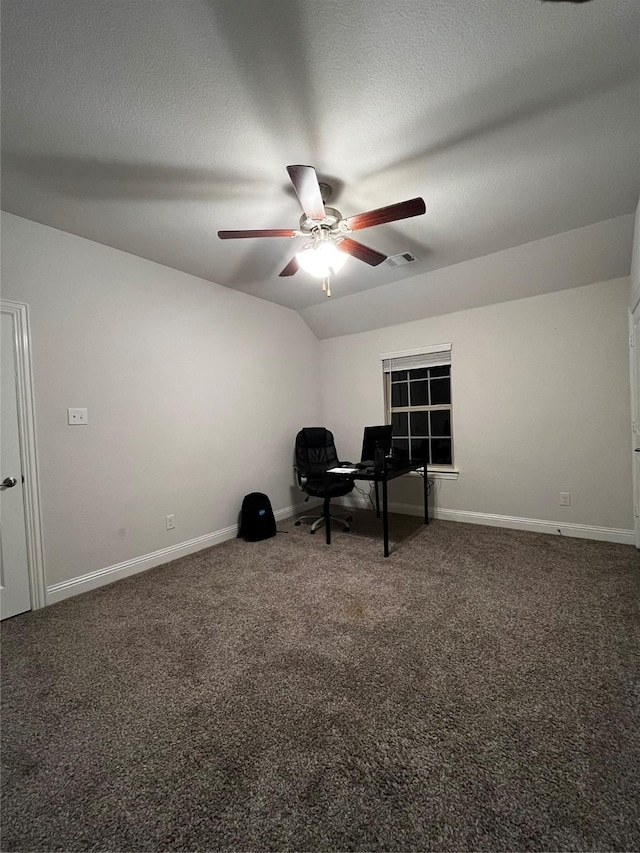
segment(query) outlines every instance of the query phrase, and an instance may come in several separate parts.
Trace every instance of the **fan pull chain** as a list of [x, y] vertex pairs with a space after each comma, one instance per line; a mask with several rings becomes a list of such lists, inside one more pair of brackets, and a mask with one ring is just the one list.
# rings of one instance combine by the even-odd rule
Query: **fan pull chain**
[[322, 291], [326, 293], [327, 297], [331, 297], [330, 281], [328, 275], [323, 277], [322, 282]]

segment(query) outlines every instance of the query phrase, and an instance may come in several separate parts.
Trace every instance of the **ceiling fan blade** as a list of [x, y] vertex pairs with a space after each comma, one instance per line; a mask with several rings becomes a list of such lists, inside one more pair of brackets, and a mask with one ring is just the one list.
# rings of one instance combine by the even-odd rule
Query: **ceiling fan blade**
[[306, 165], [289, 165], [287, 170], [305, 215], [311, 220], [321, 220], [325, 218], [325, 209], [315, 169]]
[[358, 242], [346, 237], [335, 243], [338, 249], [353, 256], [362, 261], [372, 266], [377, 266], [385, 260], [387, 256]]
[[343, 220], [349, 230], [358, 230], [385, 223], [408, 218], [423, 214], [427, 211], [424, 201], [420, 196], [412, 199], [349, 217]]
[[280, 277], [292, 276], [297, 272], [299, 268], [299, 264], [296, 257], [294, 256], [279, 274]]
[[262, 230], [242, 230], [218, 231], [218, 237], [221, 239], [236, 239], [262, 237], [292, 237], [296, 236], [296, 231], [289, 229], [264, 229]]

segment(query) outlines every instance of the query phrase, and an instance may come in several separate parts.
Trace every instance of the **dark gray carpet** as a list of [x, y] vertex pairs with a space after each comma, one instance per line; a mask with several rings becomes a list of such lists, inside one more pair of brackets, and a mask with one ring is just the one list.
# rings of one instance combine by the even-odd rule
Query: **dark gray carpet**
[[378, 524], [371, 513], [359, 512], [350, 534], [335, 532], [333, 546], [286, 521], [278, 527], [288, 531], [260, 544], [236, 540], [2, 625], [3, 851], [16, 850], [638, 850], [640, 846], [640, 682], [639, 557], [632, 547], [468, 525], [393, 517], [393, 553], [384, 560]]

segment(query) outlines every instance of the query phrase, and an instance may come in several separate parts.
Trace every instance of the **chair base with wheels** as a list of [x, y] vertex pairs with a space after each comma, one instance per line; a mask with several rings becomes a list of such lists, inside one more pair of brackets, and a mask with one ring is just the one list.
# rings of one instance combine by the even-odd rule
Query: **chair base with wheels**
[[[340, 465], [332, 432], [323, 427], [303, 428], [296, 437], [295, 456], [295, 469], [298, 487], [307, 494], [306, 501], [310, 497], [322, 498], [324, 502], [322, 513], [301, 515], [295, 522], [296, 527], [306, 520], [311, 520], [310, 532], [315, 533], [317, 529], [324, 525], [331, 498], [343, 497], [354, 489], [354, 481], [349, 479], [327, 478], [324, 473], [329, 469]], [[330, 519], [342, 525], [345, 532], [350, 530], [351, 515], [329, 513]]]
[[[300, 526], [303, 521], [312, 520], [312, 523], [310, 527], [310, 533], [314, 534], [317, 530], [325, 524], [324, 512], [319, 515], [304, 515], [299, 517], [295, 522], [295, 526]], [[334, 513], [330, 513], [330, 518], [332, 526], [334, 522], [342, 524], [344, 532], [350, 532], [350, 523], [353, 517], [350, 515], [335, 515]]]

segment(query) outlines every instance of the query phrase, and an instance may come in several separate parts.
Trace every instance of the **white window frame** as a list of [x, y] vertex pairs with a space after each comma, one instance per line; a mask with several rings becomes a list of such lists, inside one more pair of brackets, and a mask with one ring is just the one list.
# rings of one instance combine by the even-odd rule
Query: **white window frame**
[[[407, 350], [380, 354], [382, 364], [384, 395], [385, 423], [391, 423], [391, 373], [400, 370], [407, 370], [447, 365], [451, 367], [452, 361], [452, 343], [444, 343]], [[453, 388], [450, 403], [414, 407], [409, 406], [394, 410], [407, 412], [416, 411], [423, 411], [446, 410], [450, 412], [452, 428], [451, 442], [452, 452], [452, 463], [447, 465], [440, 464], [436, 465], [428, 464], [428, 473], [439, 479], [458, 479], [459, 471], [455, 466], [455, 447], [453, 431]]]

